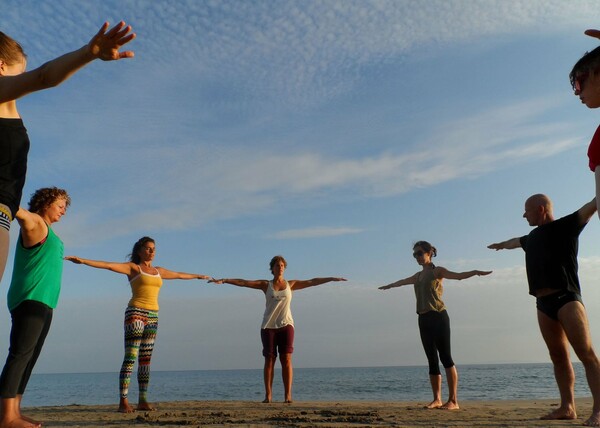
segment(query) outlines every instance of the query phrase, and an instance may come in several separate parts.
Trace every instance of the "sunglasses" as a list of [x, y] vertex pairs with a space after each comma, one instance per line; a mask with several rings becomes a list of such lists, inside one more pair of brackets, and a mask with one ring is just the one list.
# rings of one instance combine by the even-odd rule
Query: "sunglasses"
[[583, 89], [583, 85], [588, 78], [589, 76], [589, 72], [579, 73], [573, 80], [572, 85], [573, 90], [579, 92]]
[[413, 257], [415, 258], [422, 257], [425, 253], [424, 251], [420, 250], [413, 252]]
[[590, 76], [590, 72], [597, 73], [600, 69], [600, 68], [591, 70], [579, 73], [575, 76], [573, 77], [571, 82], [573, 90], [579, 92], [581, 92], [584, 84]]

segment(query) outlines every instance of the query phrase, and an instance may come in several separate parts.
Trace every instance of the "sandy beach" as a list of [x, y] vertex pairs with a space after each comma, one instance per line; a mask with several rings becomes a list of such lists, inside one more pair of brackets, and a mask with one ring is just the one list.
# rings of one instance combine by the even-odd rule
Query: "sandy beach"
[[275, 403], [270, 404], [242, 401], [191, 401], [156, 403], [157, 411], [122, 414], [115, 412], [116, 405], [106, 406], [71, 405], [52, 407], [27, 408], [23, 413], [43, 422], [46, 427], [122, 427], [129, 426], [144, 427], [157, 426], [166, 427], [189, 426], [218, 427], [265, 427], [269, 426], [290, 427], [494, 427], [579, 427], [591, 412], [591, 399], [578, 399], [579, 419], [568, 421], [540, 421], [540, 416], [556, 408], [558, 400], [504, 401], [466, 401], [461, 403], [461, 411], [426, 410], [422, 407], [424, 403], [409, 402], [299, 402], [291, 404]]

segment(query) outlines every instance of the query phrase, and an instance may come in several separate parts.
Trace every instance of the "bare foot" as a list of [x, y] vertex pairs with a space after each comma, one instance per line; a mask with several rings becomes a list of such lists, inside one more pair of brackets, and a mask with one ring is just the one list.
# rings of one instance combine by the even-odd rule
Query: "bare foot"
[[118, 412], [123, 413], [131, 413], [135, 412], [135, 410], [129, 403], [127, 398], [120, 398]]
[[439, 407], [439, 409], [444, 410], [459, 410], [460, 408], [457, 402], [449, 400], [450, 401], [446, 402], [443, 406]]
[[20, 417], [16, 418], [11, 420], [12, 421], [5, 422], [3, 421], [0, 425], [4, 428], [40, 428], [42, 424], [38, 423], [33, 423], [26, 420]]
[[563, 408], [559, 408], [539, 418], [542, 420], [572, 420], [577, 418], [577, 415], [574, 409], [567, 408], [567, 409]]
[[42, 423], [31, 418], [23, 415], [21, 415], [21, 418], [26, 421], [35, 425], [40, 426], [42, 425]]
[[147, 402], [140, 402], [139, 404], [138, 402], [137, 410], [150, 411], [154, 411], [157, 409], [149, 403]]
[[266, 398], [261, 402], [264, 403], [271, 403], [271, 399], [270, 398]]
[[284, 402], [284, 403], [289, 404], [293, 403], [293, 400], [289, 399], [286, 399]]
[[437, 409], [443, 406], [441, 400], [434, 400], [429, 404], [425, 406], [424, 407], [424, 408], [429, 409]]
[[600, 427], [600, 412], [593, 412], [589, 419], [583, 424], [585, 426]]

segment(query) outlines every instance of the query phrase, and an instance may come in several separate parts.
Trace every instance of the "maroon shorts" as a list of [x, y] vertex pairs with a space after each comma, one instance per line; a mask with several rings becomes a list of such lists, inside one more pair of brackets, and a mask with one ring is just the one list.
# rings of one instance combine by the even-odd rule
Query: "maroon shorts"
[[281, 354], [289, 354], [293, 353], [294, 332], [294, 328], [291, 324], [284, 327], [276, 329], [267, 328], [265, 329], [261, 329], [261, 338], [263, 346], [263, 357], [277, 357], [277, 351]]

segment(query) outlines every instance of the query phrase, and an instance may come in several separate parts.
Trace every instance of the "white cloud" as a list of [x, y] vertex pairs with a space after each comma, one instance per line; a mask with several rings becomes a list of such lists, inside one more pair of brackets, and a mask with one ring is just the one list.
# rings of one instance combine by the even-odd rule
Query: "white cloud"
[[[74, 180], [101, 182], [103, 187], [111, 189], [111, 197], [103, 200], [100, 212], [92, 194], [77, 195], [83, 207], [73, 211], [73, 222], [67, 227], [65, 236], [74, 242], [119, 235], [125, 231], [160, 228], [179, 229], [203, 225], [214, 220], [238, 217], [260, 212], [276, 205], [293, 205], [299, 200], [317, 202], [324, 197], [330, 202], [343, 197], [363, 198], [387, 197], [437, 185], [452, 180], [472, 178], [518, 164], [553, 156], [575, 147], [581, 143], [569, 137], [575, 133], [568, 125], [558, 122], [543, 125], [539, 116], [552, 108], [552, 102], [546, 98], [488, 110], [471, 117], [440, 124], [423, 141], [419, 141], [409, 150], [403, 147], [361, 157], [327, 156], [316, 151], [298, 150], [294, 153], [274, 153], [233, 146], [220, 147], [217, 151], [195, 141], [183, 141], [174, 146], [147, 142], [142, 152], [135, 144], [123, 145], [118, 141], [65, 148], [51, 164], [61, 164]], [[93, 230], [82, 231], [76, 224], [96, 224]], [[106, 175], [106, 164], [117, 173]], [[104, 212], [116, 213], [108, 221]], [[130, 190], [133, 183], [141, 185], [134, 191]]]
[[297, 229], [293, 229], [280, 231], [270, 236], [273, 239], [298, 239], [315, 238], [336, 236], [360, 233], [364, 231], [362, 229], [345, 227], [309, 227], [311, 228]]

